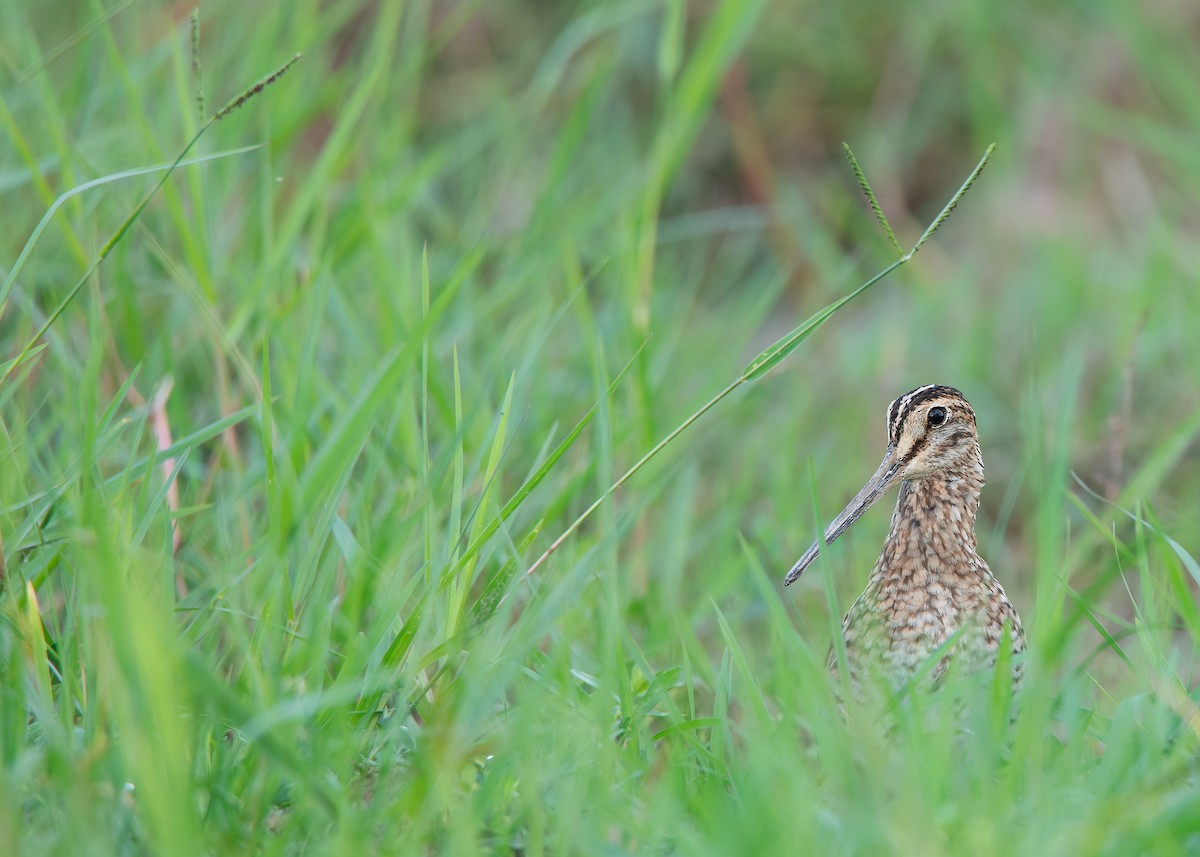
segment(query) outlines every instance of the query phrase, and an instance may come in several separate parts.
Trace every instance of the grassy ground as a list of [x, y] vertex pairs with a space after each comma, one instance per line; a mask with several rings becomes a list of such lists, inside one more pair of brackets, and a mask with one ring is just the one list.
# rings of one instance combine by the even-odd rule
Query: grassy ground
[[[96, 271], [83, 276], [162, 172], [120, 178], [69, 198], [40, 233], [35, 227], [59, 195], [90, 180], [170, 162], [201, 125], [186, 5], [0, 1], [1, 360], [8, 375], [0, 389], [0, 854], [714, 853], [1185, 854], [1200, 851], [1197, 560], [1200, 549], [1200, 291], [1197, 16], [1187, 4], [942, 2], [919, 13], [890, 3], [626, 2], [613, 4], [428, 2], [203, 3], [199, 38], [205, 115], [303, 50], [303, 60], [261, 94], [211, 127], [157, 195]], [[1025, 619], [1031, 642], [1019, 717], [1010, 725], [1003, 683], [968, 687], [960, 715], [936, 697], [839, 718], [822, 666], [832, 623], [861, 587], [888, 522], [877, 508], [795, 587], [782, 591], [780, 577], [880, 459], [886, 402], [928, 381], [958, 385], [977, 407], [988, 471], [979, 543]], [[615, 479], [792, 326], [895, 260], [840, 153], [851, 142], [904, 246], [910, 246], [993, 141], [999, 145], [980, 181], [918, 257], [838, 313], [769, 376], [743, 385], [665, 449], [530, 574], [536, 559]]]

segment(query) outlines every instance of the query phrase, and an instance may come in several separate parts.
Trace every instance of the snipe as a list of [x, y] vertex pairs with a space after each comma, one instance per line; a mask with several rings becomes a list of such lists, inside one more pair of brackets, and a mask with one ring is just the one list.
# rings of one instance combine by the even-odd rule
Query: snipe
[[[883, 551], [870, 576], [867, 587], [845, 615], [842, 625], [847, 663], [856, 687], [867, 672], [877, 674], [897, 688], [909, 681], [937, 649], [953, 639], [931, 673], [933, 681], [943, 676], [952, 656], [969, 670], [993, 668], [1002, 639], [1007, 635], [1014, 655], [1025, 649], [1025, 638], [1019, 617], [986, 562], [976, 553], [975, 521], [985, 477], [973, 409], [957, 389], [928, 384], [893, 400], [887, 411], [888, 448], [877, 471], [824, 532], [823, 542], [830, 545], [895, 484], [900, 483], [899, 496]], [[784, 585], [794, 582], [819, 554], [821, 543], [818, 539], [787, 574]], [[829, 668], [837, 670], [836, 650], [830, 649]]]

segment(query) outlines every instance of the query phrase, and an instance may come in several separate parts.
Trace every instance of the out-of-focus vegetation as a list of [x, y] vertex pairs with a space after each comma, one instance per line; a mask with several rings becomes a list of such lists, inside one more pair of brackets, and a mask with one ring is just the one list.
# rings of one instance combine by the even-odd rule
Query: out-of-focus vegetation
[[[1200, 282], [1200, 9], [1174, 2], [990, 3], [543, 2], [202, 3], [198, 87], [186, 4], [0, 1], [1, 362], [34, 348], [0, 386], [0, 852], [7, 854], [627, 853], [1186, 854], [1200, 849], [1196, 678], [1200, 533]], [[884, 717], [854, 708], [842, 719], [822, 667], [833, 621], [863, 586], [889, 518], [877, 508], [798, 585], [782, 591], [780, 576], [879, 461], [887, 401], [929, 381], [959, 386], [977, 408], [988, 471], [979, 545], [1024, 616], [1031, 643], [1019, 716], [1010, 724], [1002, 694], [980, 686], [956, 714], [919, 695]], [[992, 141], [998, 147], [980, 181], [920, 255], [838, 314], [771, 375], [739, 389], [658, 455], [530, 575], [535, 560], [620, 474], [790, 328], [895, 260], [840, 151], [851, 143], [904, 246], [911, 246]], [[18, 260], [54, 200], [88, 181], [171, 162], [212, 111], [302, 50], [301, 63], [213, 127], [75, 296], [72, 288], [162, 173], [123, 177], [69, 198]]]

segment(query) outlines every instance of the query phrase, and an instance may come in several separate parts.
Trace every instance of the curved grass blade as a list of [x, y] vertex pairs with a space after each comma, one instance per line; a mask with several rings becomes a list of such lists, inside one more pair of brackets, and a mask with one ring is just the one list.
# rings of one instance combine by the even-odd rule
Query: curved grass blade
[[[559, 460], [574, 444], [578, 437], [598, 412], [600, 402], [597, 401], [558, 445], [536, 471], [507, 502], [500, 511], [478, 534], [468, 545], [463, 554], [448, 571], [442, 575], [439, 588], [444, 588], [468, 562], [472, 561], [483, 545], [493, 536], [500, 526], [512, 516], [530, 494], [544, 479]], [[645, 346], [642, 344], [610, 384], [605, 395], [610, 395], [615, 391], [631, 368]]]
[[786, 359], [799, 345], [818, 329], [839, 309], [860, 295], [903, 264], [907, 258], [900, 258], [851, 293], [828, 305], [810, 317], [789, 333], [763, 351], [746, 366], [739, 380], [744, 381], [753, 381], [763, 376]]
[[164, 163], [112, 173], [83, 183], [64, 192], [53, 202], [34, 229], [0, 288], [0, 307], [4, 304], [13, 286], [35, 245], [48, 225], [49, 221], [62, 205], [70, 199], [89, 190], [114, 182], [171, 169], [196, 165], [248, 153], [264, 148], [266, 144], [257, 144], [196, 157], [181, 161], [177, 164]]
[[[100, 249], [93, 262], [39, 329], [0, 375], [0, 386], [4, 385], [16, 367], [20, 365], [66, 309], [78, 295], [91, 277], [97, 271], [114, 248], [140, 218], [142, 213], [213, 123], [227, 115], [260, 93], [268, 86], [276, 81], [301, 58], [297, 53], [286, 63], [278, 69], [241, 93], [198, 129], [188, 142], [184, 145], [175, 159], [165, 170], [162, 176]], [[17, 269], [15, 265], [13, 270], [0, 291], [0, 307], [15, 278]], [[44, 224], [39, 224], [39, 229], [44, 229]]]

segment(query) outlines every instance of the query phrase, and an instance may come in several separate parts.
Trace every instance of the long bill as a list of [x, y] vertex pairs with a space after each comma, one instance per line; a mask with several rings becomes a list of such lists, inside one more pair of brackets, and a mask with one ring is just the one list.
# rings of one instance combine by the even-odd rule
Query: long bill
[[827, 527], [822, 538], [814, 542], [787, 574], [784, 580], [785, 586], [794, 582], [819, 555], [822, 542], [826, 545], [830, 545], [852, 525], [899, 480], [903, 462], [897, 459], [894, 447], [889, 445], [882, 462], [877, 470], [858, 493]]

